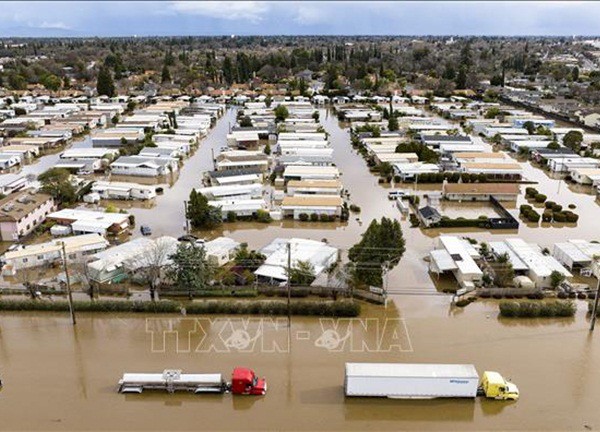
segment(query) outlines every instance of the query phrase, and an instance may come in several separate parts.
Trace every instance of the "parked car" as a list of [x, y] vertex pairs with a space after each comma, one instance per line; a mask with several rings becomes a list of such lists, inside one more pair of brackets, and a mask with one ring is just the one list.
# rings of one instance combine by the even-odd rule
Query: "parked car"
[[152, 234], [152, 231], [150, 227], [146, 225], [142, 225], [140, 228], [141, 233], [145, 236], [148, 236]]

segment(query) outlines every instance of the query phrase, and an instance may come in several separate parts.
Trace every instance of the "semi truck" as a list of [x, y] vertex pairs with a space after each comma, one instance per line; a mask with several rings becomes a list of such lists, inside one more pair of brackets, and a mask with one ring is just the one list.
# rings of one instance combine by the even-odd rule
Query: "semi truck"
[[181, 370], [165, 370], [161, 373], [125, 373], [119, 381], [119, 393], [141, 393], [145, 390], [165, 390], [170, 393], [178, 391], [186, 391], [196, 393], [231, 393], [235, 395], [265, 395], [267, 390], [266, 378], [259, 378], [252, 369], [237, 367], [232, 372], [231, 384], [224, 380], [222, 374], [183, 374]]
[[404, 399], [461, 398], [473, 398], [480, 396], [503, 400], [516, 400], [520, 396], [516, 385], [507, 381], [497, 372], [484, 372], [481, 380], [473, 364], [418, 364], [396, 363], [346, 363], [344, 386], [345, 395], [349, 397], [382, 397]]

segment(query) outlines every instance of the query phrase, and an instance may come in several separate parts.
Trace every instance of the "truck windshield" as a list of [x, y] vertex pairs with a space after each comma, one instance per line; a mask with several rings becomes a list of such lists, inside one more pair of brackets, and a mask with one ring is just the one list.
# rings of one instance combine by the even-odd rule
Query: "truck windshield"
[[252, 386], [256, 386], [258, 382], [258, 380], [257, 376], [254, 376], [252, 382]]

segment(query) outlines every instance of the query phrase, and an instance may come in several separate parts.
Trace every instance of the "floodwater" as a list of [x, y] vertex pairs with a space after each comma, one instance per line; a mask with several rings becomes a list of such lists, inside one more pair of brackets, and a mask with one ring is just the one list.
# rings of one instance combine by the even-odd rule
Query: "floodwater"
[[[589, 333], [583, 306], [575, 319], [501, 321], [494, 302], [477, 302], [464, 309], [451, 308], [449, 297], [398, 296], [386, 309], [366, 305], [361, 322], [335, 321], [293, 317], [289, 332], [284, 317], [278, 322], [252, 317], [243, 322], [238, 318], [193, 319], [174, 316], [145, 317], [126, 315], [80, 315], [75, 329], [71, 326], [67, 314], [3, 314], [0, 326], [0, 373], [5, 386], [0, 393], [0, 412], [3, 430], [328, 430], [567, 430], [600, 428], [600, 415], [595, 404], [600, 397], [600, 370], [596, 367], [600, 352], [597, 336]], [[490, 400], [432, 400], [408, 401], [371, 398], [344, 399], [343, 391], [344, 363], [348, 361], [369, 362], [410, 362], [473, 363], [480, 372], [497, 369], [520, 387], [521, 397], [516, 403]], [[223, 373], [226, 378], [235, 366], [250, 367], [268, 380], [268, 393], [265, 397], [152, 393], [125, 395], [117, 394], [117, 382], [124, 372], [159, 372], [170, 367], [189, 372]], [[238, 331], [244, 330], [252, 343], [233, 348], [229, 342]], [[335, 329], [342, 340], [326, 338]]]
[[[436, 230], [426, 230], [411, 228], [407, 218], [401, 215], [394, 202], [386, 199], [390, 186], [378, 184], [376, 176], [370, 173], [363, 159], [350, 145], [350, 134], [328, 110], [320, 109], [320, 121], [329, 134], [334, 153], [334, 161], [342, 174], [341, 179], [350, 196], [351, 202], [361, 207], [360, 214], [351, 213], [350, 221], [343, 223], [304, 222], [287, 220], [266, 224], [254, 222], [225, 223], [216, 230], [194, 232], [199, 236], [208, 239], [223, 235], [248, 243], [251, 248], [260, 248], [278, 237], [300, 237], [318, 240], [326, 239], [333, 245], [345, 251], [358, 241], [371, 220], [385, 216], [400, 219], [403, 228], [407, 246], [407, 250], [400, 264], [389, 273], [389, 285], [397, 290], [420, 290], [424, 293], [435, 293], [435, 285], [427, 270], [427, 264], [423, 259], [435, 245], [435, 239], [439, 234], [467, 235], [480, 241], [498, 240], [508, 236], [517, 236], [551, 249], [553, 243], [574, 238], [600, 239], [600, 225], [595, 222], [600, 209], [590, 187], [575, 186], [551, 176], [527, 162], [521, 162], [525, 179], [534, 182], [533, 186], [566, 209], [568, 204], [575, 204], [580, 218], [577, 224], [531, 224], [523, 221], [518, 231], [459, 228]], [[230, 124], [235, 124], [236, 111], [230, 108], [202, 141], [197, 151], [185, 161], [176, 178], [176, 182], [164, 185], [164, 193], [148, 203], [112, 201], [117, 207], [126, 209], [136, 216], [137, 225], [151, 225], [154, 236], [168, 235], [177, 237], [185, 233], [184, 203], [193, 187], [200, 187], [204, 172], [213, 169], [213, 157], [225, 143]], [[485, 214], [490, 216], [495, 213], [483, 204], [462, 203], [462, 217], [475, 217]], [[413, 191], [421, 195], [440, 190], [440, 184], [402, 184], [395, 187]], [[52, 165], [57, 155], [50, 155], [25, 168], [39, 173]], [[450, 216], [458, 216], [461, 212], [456, 203], [441, 203]], [[518, 206], [527, 202], [522, 194], [516, 203], [507, 203], [509, 210], [518, 218]], [[91, 145], [87, 138], [73, 144], [74, 147]], [[484, 142], [478, 137], [474, 137], [479, 144]], [[133, 178], [121, 178], [127, 182]]]

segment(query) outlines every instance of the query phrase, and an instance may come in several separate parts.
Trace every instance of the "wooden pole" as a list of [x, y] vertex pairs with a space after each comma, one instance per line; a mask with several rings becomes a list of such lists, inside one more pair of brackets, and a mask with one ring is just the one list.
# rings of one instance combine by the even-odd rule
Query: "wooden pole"
[[76, 323], [75, 313], [74, 309], [71, 289], [70, 278], [68, 270], [68, 266], [67, 259], [65, 243], [61, 241], [62, 245], [62, 250], [63, 266], [65, 274], [66, 280], [67, 291], [69, 307], [72, 324], [75, 325]]
[[600, 275], [596, 275], [598, 279], [597, 286], [592, 313], [592, 318], [591, 322], [590, 331], [594, 331], [599, 300], [600, 292]]
[[288, 240], [287, 247], [287, 301], [288, 323], [288, 327], [291, 327], [291, 240]]

